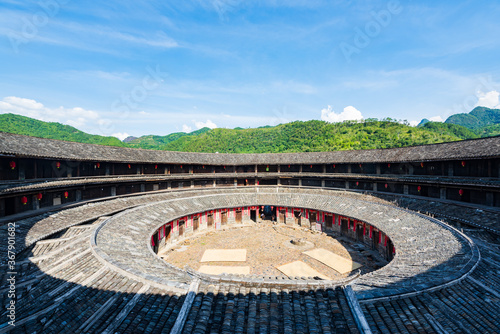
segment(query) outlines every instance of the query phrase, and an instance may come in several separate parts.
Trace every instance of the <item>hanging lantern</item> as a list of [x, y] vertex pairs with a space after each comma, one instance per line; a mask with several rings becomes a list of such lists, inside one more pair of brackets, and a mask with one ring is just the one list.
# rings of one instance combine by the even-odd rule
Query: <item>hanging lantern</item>
[[311, 164], [310, 166], [311, 170], [313, 166]]
[[388, 184], [386, 182], [385, 186], [386, 190], [388, 188]]
[[130, 170], [131, 168], [131, 164], [129, 164], [127, 165]]
[[68, 191], [65, 191], [64, 193], [64, 197], [67, 199], [69, 195]]
[[290, 168], [290, 165], [288, 165], [288, 168]]
[[362, 164], [359, 164], [359, 168], [362, 168]]
[[205, 165], [203, 165], [203, 169], [205, 169]]
[[390, 162], [389, 164], [388, 162], [388, 168], [392, 167], [391, 166]]
[[419, 193], [421, 190], [421, 186], [418, 186], [417, 189]]
[[181, 170], [183, 167], [181, 164], [180, 166]]
[[269, 171], [269, 165], [266, 166], [266, 171]]
[[98, 161], [96, 164], [97, 169], [98, 168], [100, 168], [100, 164]]
[[424, 163], [422, 161], [420, 165], [423, 169], [424, 166]]
[[463, 196], [464, 192], [463, 189], [460, 189], [459, 191], [459, 195], [462, 196]]
[[24, 195], [21, 199], [22, 204], [25, 205], [27, 204], [28, 200], [29, 199], [25, 196]]
[[14, 170], [16, 166], [16, 162], [14, 161], [10, 161], [9, 165], [12, 170]]
[[39, 201], [41, 200], [43, 196], [42, 197], [42, 193], [38, 193], [36, 196]]
[[333, 164], [333, 168], [336, 168], [336, 166], [337, 165]]
[[465, 167], [466, 163], [465, 161], [461, 161], [462, 168], [463, 167]]
[[158, 165], [156, 163], [154, 168], [156, 169], [154, 170], [158, 169]]
[[357, 180], [356, 185], [357, 186], [359, 186], [359, 182]]
[[61, 166], [61, 164], [58, 160], [56, 163], [56, 168], [58, 168], [58, 170]]

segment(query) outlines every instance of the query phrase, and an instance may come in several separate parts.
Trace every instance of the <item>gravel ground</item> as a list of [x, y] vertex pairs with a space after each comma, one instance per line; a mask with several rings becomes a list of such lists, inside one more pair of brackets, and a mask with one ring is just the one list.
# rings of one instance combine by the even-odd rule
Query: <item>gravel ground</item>
[[[186, 240], [175, 246], [173, 250], [167, 253], [166, 261], [180, 268], [186, 265], [198, 270], [201, 265], [200, 261], [206, 249], [247, 249], [247, 262], [214, 262], [204, 263], [205, 265], [238, 266], [250, 266], [250, 274], [270, 276], [284, 276], [276, 267], [295, 261], [302, 261], [330, 278], [335, 279], [348, 276], [348, 274], [343, 275], [301, 252], [315, 248], [323, 248], [341, 256], [363, 264], [362, 274], [379, 268], [369, 257], [363, 255], [358, 251], [346, 249], [347, 243], [333, 238], [323, 233], [314, 233], [308, 229], [287, 226], [282, 224], [276, 225], [269, 223], [260, 223], [253, 226], [236, 227], [214, 232], [210, 232], [195, 238]], [[307, 246], [300, 247], [292, 245], [290, 241], [295, 238], [300, 238], [307, 241]]]

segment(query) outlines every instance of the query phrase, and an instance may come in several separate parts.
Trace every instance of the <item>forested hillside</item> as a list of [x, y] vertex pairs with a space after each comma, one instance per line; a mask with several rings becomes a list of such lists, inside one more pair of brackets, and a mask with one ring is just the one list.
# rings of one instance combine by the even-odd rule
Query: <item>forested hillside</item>
[[[473, 130], [458, 124], [448, 123], [424, 122], [416, 128], [389, 118], [381, 121], [370, 119], [362, 121], [348, 121], [340, 123], [330, 123], [318, 120], [304, 121], [297, 121], [276, 126], [268, 126], [244, 129], [240, 128], [232, 129], [217, 128], [212, 130], [205, 128], [189, 133], [180, 132], [162, 136], [149, 135], [133, 139], [125, 143], [114, 137], [106, 137], [87, 134], [70, 126], [57, 123], [48, 123], [22, 116], [10, 114], [0, 114], [0, 131], [8, 132], [46, 138], [105, 145], [163, 150], [197, 152], [244, 153], [265, 153], [351, 150], [400, 147], [454, 141], [496, 135], [500, 135], [500, 124], [487, 125]], [[487, 110], [487, 114], [494, 118]]]
[[500, 109], [492, 109], [484, 107], [476, 107], [469, 113], [456, 114], [449, 117], [445, 122], [446, 123], [461, 125], [469, 129], [481, 131], [481, 128], [488, 127], [494, 125], [500, 124]]
[[0, 114], [0, 131], [17, 134], [26, 135], [43, 138], [55, 139], [69, 141], [114, 146], [128, 146], [117, 138], [104, 136], [92, 135], [81, 131], [71, 126], [53, 122], [45, 122], [23, 116], [12, 114]]
[[161, 147], [166, 150], [198, 152], [251, 153], [261, 153], [330, 151], [400, 147], [405, 146], [426, 144], [465, 139], [465, 134], [457, 135], [460, 131], [446, 127], [437, 129], [431, 128], [416, 128], [390, 120], [381, 121], [369, 120], [362, 122], [353, 122], [331, 123], [313, 120], [304, 122], [298, 121], [271, 127], [238, 130], [228, 129], [214, 129], [198, 136], [185, 137]]
[[182, 137], [187, 136], [194, 136], [202, 134], [210, 130], [207, 126], [203, 128], [189, 133], [181, 132], [172, 133], [166, 136], [150, 135], [142, 136], [138, 138], [131, 140], [127, 142], [128, 146], [136, 148], [153, 149], [160, 149], [166, 145], [174, 141], [178, 140]]

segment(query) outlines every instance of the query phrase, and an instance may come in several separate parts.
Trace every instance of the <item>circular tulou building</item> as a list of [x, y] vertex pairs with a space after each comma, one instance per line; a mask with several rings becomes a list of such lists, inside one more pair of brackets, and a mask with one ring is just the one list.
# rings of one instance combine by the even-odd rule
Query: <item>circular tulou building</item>
[[0, 333], [438, 333], [500, 333], [500, 137], [391, 149], [333, 152], [275, 154], [221, 154], [170, 152], [91, 145], [0, 133], [0, 194], [2, 302]]

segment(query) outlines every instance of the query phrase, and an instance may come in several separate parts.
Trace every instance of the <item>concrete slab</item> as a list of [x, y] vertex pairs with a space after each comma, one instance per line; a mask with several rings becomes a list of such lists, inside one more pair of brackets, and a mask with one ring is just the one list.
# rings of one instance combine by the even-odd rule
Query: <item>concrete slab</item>
[[204, 253], [200, 262], [246, 262], [246, 249], [207, 249]]
[[276, 268], [286, 275], [291, 278], [296, 277], [319, 277], [326, 280], [332, 280], [327, 276], [322, 274], [311, 267], [305, 263], [301, 261], [296, 261], [277, 267]]
[[317, 248], [309, 251], [303, 252], [303, 254], [307, 255], [319, 261], [337, 271], [342, 274], [348, 273], [352, 271], [361, 267], [362, 265], [349, 259], [344, 258], [334, 253], [327, 250], [321, 248]]
[[238, 274], [249, 275], [250, 273], [250, 267], [248, 266], [215, 266], [201, 265], [198, 271], [202, 273], [213, 275], [220, 275], [224, 273], [231, 274]]

